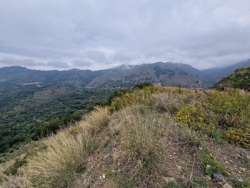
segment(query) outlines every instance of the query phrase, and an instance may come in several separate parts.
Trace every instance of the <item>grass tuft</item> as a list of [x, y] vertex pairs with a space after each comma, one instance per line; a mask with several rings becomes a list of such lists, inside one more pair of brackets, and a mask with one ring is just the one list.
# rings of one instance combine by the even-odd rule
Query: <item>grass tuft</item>
[[109, 115], [108, 108], [106, 107], [96, 107], [91, 113], [86, 116], [86, 120], [88, 127], [93, 133], [96, 132], [102, 127], [107, 125], [109, 121]]
[[123, 145], [136, 160], [140, 160], [144, 164], [148, 165], [154, 163], [160, 155], [162, 149], [162, 145], [160, 137], [165, 130], [163, 130], [164, 120], [156, 116], [156, 115], [143, 112], [145, 114], [140, 114], [140, 107], [136, 107], [138, 111], [136, 115], [131, 115], [131, 110], [133, 114], [136, 111], [129, 108], [125, 109], [121, 114], [122, 125], [121, 128], [121, 136]]
[[75, 136], [71, 135], [66, 131], [62, 131], [55, 135], [51, 136], [44, 142], [46, 149], [38, 153], [33, 157], [28, 160], [28, 164], [26, 168], [29, 174], [29, 179], [32, 184], [38, 187], [50, 187], [48, 186], [57, 187], [62, 187], [69, 186], [73, 182], [77, 168], [80, 168], [84, 163], [84, 159], [91, 150], [91, 138], [86, 132], [82, 132]]

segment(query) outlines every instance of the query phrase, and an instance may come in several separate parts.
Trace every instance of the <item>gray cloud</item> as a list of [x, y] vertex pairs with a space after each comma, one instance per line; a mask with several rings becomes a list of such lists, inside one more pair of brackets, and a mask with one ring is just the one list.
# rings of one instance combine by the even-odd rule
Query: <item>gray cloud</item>
[[0, 65], [5, 66], [17, 66], [19, 65], [27, 67], [39, 66], [43, 66], [44, 65], [43, 63], [39, 63], [38, 61], [38, 63], [31, 59], [23, 59], [19, 60], [21, 59], [9, 58], [2, 58], [0, 61]]
[[95, 50], [89, 50], [85, 52], [85, 53], [88, 58], [97, 62], [101, 62], [102, 63], [106, 61], [106, 59], [105, 54], [99, 51]]
[[54, 67], [63, 68], [68, 69], [69, 67], [68, 63], [60, 61], [52, 61], [50, 62], [49, 63], [48, 61], [47, 66]]
[[74, 68], [74, 66], [93, 69], [106, 68], [121, 64], [131, 64], [152, 63], [156, 61], [167, 61], [187, 63], [199, 68], [206, 68], [229, 65], [250, 58], [250, 2], [233, 0], [221, 1], [214, 0], [208, 1], [184, 0], [159, 0], [155, 1], [147, 0], [142, 1], [122, 0], [118, 2], [114, 0], [103, 1], [99, 0], [90, 1], [66, 0], [57, 0], [53, 1], [45, 0], [30, 1], [26, 0], [22, 1], [9, 0], [1, 2], [0, 11], [0, 21], [1, 25], [0, 36], [0, 67], [8, 64], [1, 62], [5, 58], [14, 58], [9, 60], [9, 64], [33, 67], [47, 68], [64, 69]]
[[77, 68], [85, 67], [89, 67], [93, 64], [89, 61], [75, 60], [74, 60], [71, 62], [74, 67], [79, 67]]

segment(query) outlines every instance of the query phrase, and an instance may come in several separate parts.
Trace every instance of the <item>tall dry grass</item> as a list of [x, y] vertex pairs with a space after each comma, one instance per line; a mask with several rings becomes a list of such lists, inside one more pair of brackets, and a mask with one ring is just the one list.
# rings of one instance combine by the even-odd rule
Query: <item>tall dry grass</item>
[[129, 152], [131, 156], [135, 158], [136, 160], [140, 160], [144, 165], [148, 165], [156, 162], [156, 161], [161, 154], [162, 148], [162, 136], [167, 133], [167, 129], [165, 127], [166, 122], [163, 118], [159, 117], [155, 114], [141, 106], [131, 107], [127, 108], [120, 113], [121, 127], [121, 137], [124, 148]]
[[62, 187], [70, 185], [74, 180], [76, 171], [84, 165], [85, 159], [94, 147], [93, 148], [94, 137], [92, 136], [93, 132], [96, 132], [108, 123], [109, 119], [108, 111], [106, 107], [104, 108], [99, 107], [86, 116], [86, 121], [80, 122], [77, 126], [61, 132], [45, 140], [46, 150], [39, 153], [34, 157], [28, 160], [28, 165], [27, 169], [29, 170], [31, 184], [41, 187], [53, 186], [54, 187]]
[[84, 163], [85, 158], [91, 150], [91, 144], [93, 140], [90, 135], [87, 131], [81, 132], [76, 135], [71, 135], [66, 131], [62, 131], [57, 134], [50, 137], [44, 141], [46, 148], [45, 150], [38, 153], [33, 157], [28, 160], [28, 164], [26, 168], [28, 173], [30, 182], [37, 187], [64, 187], [70, 185], [74, 179], [76, 170], [81, 167]]
[[9, 179], [5, 177], [4, 184], [3, 182], [4, 187], [16, 187], [11, 185], [13, 185], [20, 183], [20, 187], [66, 187], [70, 186], [73, 182], [75, 178], [77, 170], [84, 168], [84, 164], [87, 157], [96, 147], [96, 143], [94, 141], [94, 137], [93, 133], [97, 133], [101, 129], [107, 124], [109, 120], [109, 116], [107, 108], [103, 108], [99, 107], [101, 108], [97, 108], [85, 117], [86, 120], [78, 123], [78, 125], [62, 130], [55, 135], [51, 135], [51, 136], [43, 140], [44, 148], [32, 155], [27, 158], [27, 164], [22, 167], [18, 169], [18, 172], [16, 176], [9, 176]]
[[177, 95], [172, 92], [165, 92], [161, 93], [153, 94], [153, 99], [154, 103], [153, 104], [155, 107], [164, 111], [166, 111], [172, 114], [176, 113], [184, 104], [184, 101], [182, 96], [181, 95]]
[[93, 133], [98, 132], [99, 129], [107, 125], [109, 121], [109, 112], [107, 107], [96, 107], [91, 113], [86, 116], [86, 123], [89, 130]]

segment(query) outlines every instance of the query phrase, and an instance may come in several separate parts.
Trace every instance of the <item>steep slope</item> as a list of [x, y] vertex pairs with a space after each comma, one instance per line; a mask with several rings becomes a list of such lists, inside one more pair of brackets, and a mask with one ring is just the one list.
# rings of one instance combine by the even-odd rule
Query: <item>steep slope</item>
[[224, 90], [225, 87], [230, 87], [242, 89], [249, 91], [250, 91], [250, 66], [246, 67], [240, 69], [237, 69], [234, 73], [229, 75], [225, 78], [224, 78], [213, 86], [211, 87], [213, 88], [221, 90]]
[[199, 83], [206, 85], [206, 80], [202, 75], [202, 73], [198, 70], [189, 65], [178, 63], [169, 63], [171, 62], [166, 63], [158, 62], [158, 63], [138, 65], [134, 66], [122, 66], [111, 69], [101, 76], [95, 79], [90, 83], [89, 82], [88, 87], [102, 87], [119, 86], [123, 87], [126, 86], [130, 86], [130, 87], [136, 83], [141, 82], [149, 82], [164, 85], [175, 86], [190, 87], [193, 85], [199, 85]]

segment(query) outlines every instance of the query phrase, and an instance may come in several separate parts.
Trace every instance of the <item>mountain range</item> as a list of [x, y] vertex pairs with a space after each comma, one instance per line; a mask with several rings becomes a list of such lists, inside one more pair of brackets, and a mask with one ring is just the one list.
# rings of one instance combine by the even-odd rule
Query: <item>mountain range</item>
[[109, 69], [95, 71], [74, 69], [62, 71], [53, 70], [51, 71], [47, 71], [33, 70], [18, 66], [6, 67], [0, 68], [0, 90], [16, 88], [27, 85], [35, 85], [39, 87], [48, 86], [62, 85], [65, 87], [72, 87], [76, 88], [80, 87], [93, 88], [107, 88], [128, 87], [132, 87], [134, 84], [142, 82], [149, 82], [160, 85], [171, 86], [191, 87], [193, 86], [197, 87], [202, 85], [203, 87], [208, 88], [223, 78], [232, 73], [237, 69], [250, 65], [250, 59], [235, 64], [231, 66], [220, 68], [216, 68], [204, 70], [199, 70], [187, 64], [166, 62], [167, 63], [157, 62], [152, 64], [132, 65], [123, 65]]

